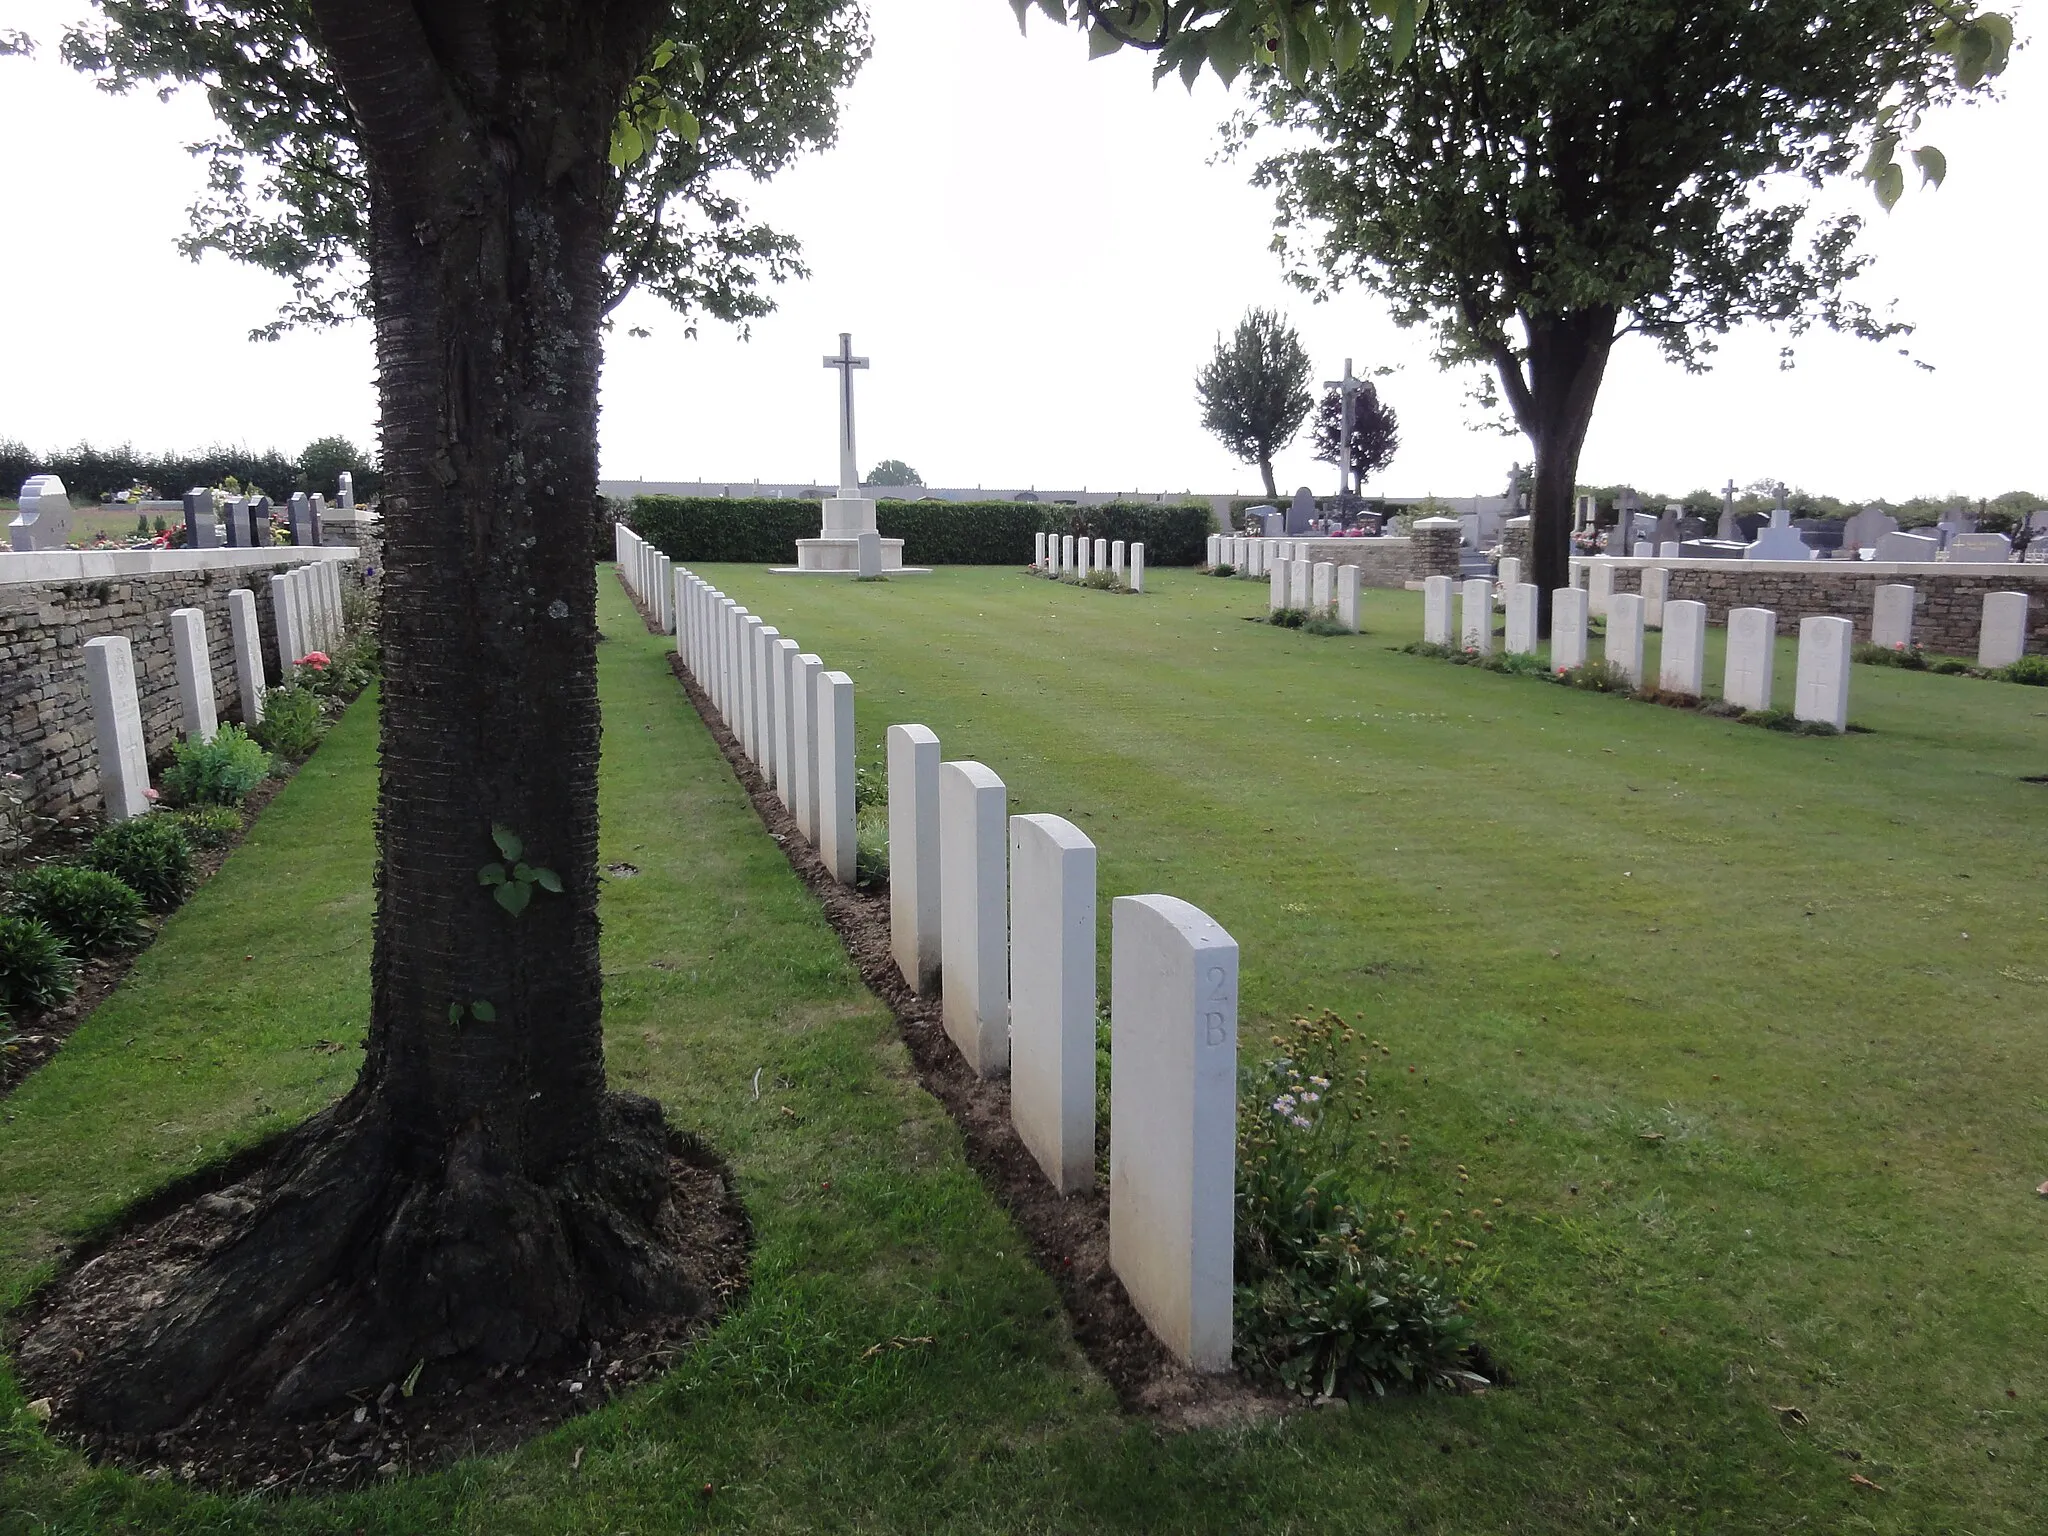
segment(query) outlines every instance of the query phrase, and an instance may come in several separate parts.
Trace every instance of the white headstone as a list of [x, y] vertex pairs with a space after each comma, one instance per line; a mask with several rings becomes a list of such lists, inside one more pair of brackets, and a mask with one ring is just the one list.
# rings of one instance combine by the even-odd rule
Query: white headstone
[[1748, 606], [1731, 610], [1728, 616], [1726, 670], [1723, 693], [1725, 700], [1748, 710], [1761, 711], [1771, 709], [1775, 655], [1776, 614], [1771, 610]]
[[1553, 672], [1574, 670], [1584, 665], [1587, 657], [1588, 592], [1578, 588], [1559, 588], [1552, 592], [1552, 628], [1550, 662]]
[[901, 974], [914, 991], [928, 996], [938, 982], [941, 957], [939, 778], [941, 748], [937, 735], [923, 725], [891, 725], [886, 733], [891, 951]]
[[1680, 543], [1672, 539], [1658, 543], [1656, 550], [1657, 559], [1674, 559], [1680, 557]]
[[1096, 847], [1066, 819], [1053, 815], [1024, 815], [1010, 818], [1010, 985], [1011, 1113], [1019, 1135], [1055, 1187], [1063, 1194], [1091, 1190], [1095, 1179]]
[[1008, 1070], [1008, 965], [1006, 907], [1007, 796], [1003, 781], [987, 766], [970, 760], [941, 763], [939, 781], [942, 1020], [946, 1031], [977, 1076], [998, 1077]]
[[1644, 599], [1637, 593], [1616, 593], [1610, 599], [1605, 644], [1605, 659], [1632, 687], [1640, 688], [1643, 676], [1644, 630], [1643, 617]]
[[1889, 649], [1908, 650], [1912, 645], [1913, 622], [1917, 596], [1917, 588], [1906, 584], [1885, 584], [1876, 588], [1871, 627], [1871, 643]]
[[1752, 560], [1780, 560], [1803, 561], [1811, 559], [1816, 552], [1805, 544], [1800, 530], [1790, 526], [1790, 513], [1785, 507], [1773, 509], [1771, 525], [1760, 531], [1758, 538], [1745, 550], [1745, 558]]
[[762, 635], [767, 626], [759, 615], [749, 614], [743, 627], [741, 657], [741, 695], [737, 703], [741, 723], [740, 736], [742, 745], [748, 757], [758, 769], [760, 764], [759, 729], [764, 714], [760, 702]]
[[1662, 566], [1646, 567], [1642, 573], [1641, 594], [1644, 600], [1644, 622], [1646, 629], [1658, 629], [1662, 627], [1670, 572]]
[[1311, 606], [1311, 587], [1312, 573], [1311, 562], [1305, 559], [1293, 559], [1288, 562], [1288, 607], [1299, 610], [1308, 610]]
[[843, 672], [824, 671], [819, 674], [816, 693], [818, 758], [817, 770], [819, 830], [815, 844], [830, 874], [842, 884], [853, 885], [857, 872], [855, 773], [856, 745], [854, 687], [851, 678]]
[[253, 728], [262, 718], [265, 689], [265, 670], [261, 653], [261, 640], [254, 595], [248, 589], [236, 588], [227, 593], [230, 627], [242, 721], [244, 729]]
[[1205, 543], [1205, 565], [1213, 567], [1223, 562], [1220, 552], [1222, 540], [1220, 535], [1211, 534], [1207, 536]]
[[883, 558], [881, 539], [877, 531], [864, 529], [856, 534], [857, 576], [864, 579], [876, 578], [882, 574]]
[[1978, 665], [1986, 669], [2010, 666], [2025, 653], [2029, 594], [2022, 591], [2003, 591], [1985, 593], [1982, 611]]
[[1498, 563], [1497, 580], [1505, 591], [1510, 591], [1521, 582], [1522, 561], [1519, 557], [1503, 556]]
[[1474, 651], [1483, 656], [1490, 656], [1493, 651], [1492, 601], [1493, 583], [1485, 578], [1475, 578], [1462, 583], [1460, 595], [1460, 648], [1467, 651]]
[[1680, 600], [1665, 604], [1658, 685], [1661, 692], [1697, 699], [1703, 695], [1707, 609], [1703, 602]]
[[1221, 927], [1192, 905], [1168, 895], [1119, 896], [1112, 904], [1111, 1027], [1110, 1263], [1147, 1325], [1178, 1359], [1200, 1372], [1222, 1372], [1231, 1366], [1236, 1142], [1238, 946]]
[[100, 782], [107, 819], [117, 823], [149, 812], [147, 764], [130, 640], [124, 636], [105, 636], [86, 641], [82, 649], [93, 710]]
[[816, 846], [819, 838], [820, 778], [818, 761], [819, 731], [819, 699], [824, 666], [816, 654], [800, 653], [795, 662], [796, 685], [793, 694], [793, 714], [796, 800], [794, 811], [801, 833]]
[[1424, 578], [1424, 640], [1426, 644], [1449, 647], [1453, 642], [1452, 596], [1454, 583], [1452, 577], [1439, 575]]
[[779, 789], [777, 734], [776, 724], [782, 713], [782, 704], [777, 687], [781, 638], [779, 629], [765, 625], [760, 632], [758, 663], [759, 749], [757, 767], [770, 789]]
[[775, 767], [774, 785], [779, 801], [793, 813], [795, 796], [794, 719], [795, 714], [796, 658], [800, 649], [794, 639], [780, 635], [773, 644], [770, 654], [770, 677], [773, 711], [771, 723], [772, 753]]
[[1127, 547], [1125, 540], [1115, 540], [1110, 542], [1110, 570], [1120, 581], [1124, 579], [1126, 565]]
[[1033, 568], [1042, 571], [1047, 567], [1047, 546], [1048, 536], [1045, 531], [1040, 531], [1034, 534], [1034, 549]]
[[1316, 562], [1311, 565], [1310, 601], [1309, 606], [1318, 615], [1326, 613], [1334, 602], [1334, 580], [1336, 567], [1331, 562]]
[[186, 737], [210, 742], [218, 729], [213, 677], [204, 612], [194, 608], [182, 608], [171, 611], [170, 619], [175, 671], [181, 709], [181, 730]]
[[1589, 610], [1590, 617], [1605, 617], [1608, 613], [1613, 591], [1614, 566], [1608, 559], [1594, 559], [1587, 567]]
[[1506, 626], [1505, 649], [1508, 654], [1534, 654], [1538, 647], [1540, 589], [1535, 584], [1519, 582], [1506, 588]]
[[1078, 563], [1077, 572], [1079, 579], [1085, 582], [1094, 570], [1093, 557], [1093, 541], [1084, 535], [1076, 540], [1076, 551]]
[[1131, 544], [1129, 548], [1130, 566], [1128, 584], [1133, 592], [1142, 593], [1144, 589], [1145, 563], [1145, 545], [1141, 542]]
[[1359, 566], [1346, 564], [1337, 569], [1337, 622], [1350, 633], [1362, 632], [1362, 573]]
[[1073, 573], [1075, 569], [1075, 538], [1071, 535], [1062, 535], [1060, 543], [1061, 547], [1060, 568], [1061, 573]]
[[1794, 715], [1801, 721], [1823, 721], [1839, 731], [1846, 728], [1853, 627], [1848, 619], [1818, 615], [1802, 619], [1799, 634]]
[[287, 574], [274, 574], [268, 579], [273, 612], [274, 637], [277, 648], [281, 680], [288, 687], [293, 680], [298, 657], [306, 653], [301, 649], [296, 624], [291, 580]]
[[1269, 576], [1269, 612], [1279, 612], [1288, 606], [1289, 562], [1276, 560], [1273, 564]]

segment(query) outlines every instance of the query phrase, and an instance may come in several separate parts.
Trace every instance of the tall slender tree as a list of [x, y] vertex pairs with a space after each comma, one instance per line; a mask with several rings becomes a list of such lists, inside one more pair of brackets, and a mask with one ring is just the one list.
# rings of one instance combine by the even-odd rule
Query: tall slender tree
[[1205, 428], [1220, 439], [1233, 455], [1260, 468], [1266, 496], [1277, 496], [1272, 460], [1295, 437], [1312, 408], [1310, 360], [1294, 329], [1275, 310], [1250, 309], [1227, 340], [1219, 336], [1210, 361], [1198, 372], [1195, 386]]

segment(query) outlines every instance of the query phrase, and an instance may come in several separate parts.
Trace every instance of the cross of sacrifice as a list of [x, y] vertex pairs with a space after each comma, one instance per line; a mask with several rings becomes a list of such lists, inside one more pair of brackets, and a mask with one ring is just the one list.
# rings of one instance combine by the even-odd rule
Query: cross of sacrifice
[[1355, 413], [1355, 395], [1366, 382], [1353, 376], [1353, 359], [1345, 358], [1343, 379], [1324, 382], [1324, 388], [1339, 390], [1341, 403], [1340, 487], [1339, 491], [1340, 503], [1348, 499], [1355, 489], [1352, 476], [1352, 454], [1351, 450]]
[[823, 359], [823, 366], [840, 370], [840, 498], [857, 499], [860, 495], [860, 482], [855, 452], [852, 370], [870, 368], [870, 359], [852, 355], [850, 333], [840, 333], [840, 351]]

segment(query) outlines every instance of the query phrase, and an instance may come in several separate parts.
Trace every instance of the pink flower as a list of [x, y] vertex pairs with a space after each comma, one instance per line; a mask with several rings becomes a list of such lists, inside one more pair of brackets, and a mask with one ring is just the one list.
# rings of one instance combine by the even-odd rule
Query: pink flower
[[152, 802], [157, 802], [160, 798], [159, 792], [153, 788], [145, 788], [144, 792], [146, 799]]
[[325, 652], [313, 651], [302, 657], [296, 665], [303, 666], [309, 666], [317, 670], [324, 670], [330, 663], [330, 658]]

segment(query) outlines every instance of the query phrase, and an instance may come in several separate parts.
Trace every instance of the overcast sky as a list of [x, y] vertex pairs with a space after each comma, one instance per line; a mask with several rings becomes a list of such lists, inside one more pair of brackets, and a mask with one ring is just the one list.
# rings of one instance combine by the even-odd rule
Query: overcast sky
[[[1041, 22], [1023, 39], [1004, 0], [872, 0], [875, 56], [845, 102], [840, 145], [749, 194], [760, 212], [804, 241], [814, 278], [781, 291], [781, 309], [743, 342], [712, 322], [694, 342], [659, 305], [630, 300], [608, 345], [601, 435], [607, 477], [827, 480], [837, 472], [833, 380], [819, 361], [845, 329], [874, 366], [857, 383], [860, 460], [903, 457], [932, 484], [1257, 491], [1257, 478], [1199, 429], [1190, 380], [1217, 336], [1254, 303], [1288, 310], [1326, 379], [1349, 357], [1396, 371], [1380, 385], [1402, 420], [1402, 452], [1370, 490], [1397, 494], [1494, 492], [1527, 443], [1476, 429], [1463, 377], [1438, 372], [1420, 333], [1398, 331], [1375, 300], [1355, 293], [1318, 306], [1283, 285], [1268, 245], [1271, 207], [1238, 167], [1209, 165], [1228, 98], [1217, 86], [1153, 88], [1137, 58], [1089, 63], [1075, 38]], [[2048, 294], [2038, 156], [2048, 132], [2040, 52], [2021, 49], [1997, 100], [1929, 125], [1952, 168], [1947, 186], [1882, 215], [1859, 183], [1837, 189], [1829, 203], [1870, 212], [1876, 264], [1863, 291], [1920, 326], [1911, 344], [1931, 374], [1884, 348], [1824, 335], [1802, 340], [1793, 372], [1778, 369], [1779, 336], [1758, 329], [1729, 338], [1709, 375], [1688, 376], [1633, 340], [1616, 351], [1580, 475], [1669, 493], [1769, 477], [1854, 498], [2048, 489], [2042, 458]], [[6, 0], [6, 19], [43, 42], [37, 58], [0, 60], [0, 204], [8, 210], [0, 269], [6, 324], [0, 433], [41, 447], [90, 440], [167, 450], [223, 441], [292, 449], [329, 432], [372, 439], [376, 405], [367, 326], [255, 344], [245, 334], [273, 314], [282, 284], [216, 258], [193, 266], [172, 245], [203, 172], [182, 147], [210, 130], [203, 99], [108, 98], [60, 65], [54, 43], [81, 0]], [[1279, 459], [1283, 487], [1332, 479], [1302, 441]]]

